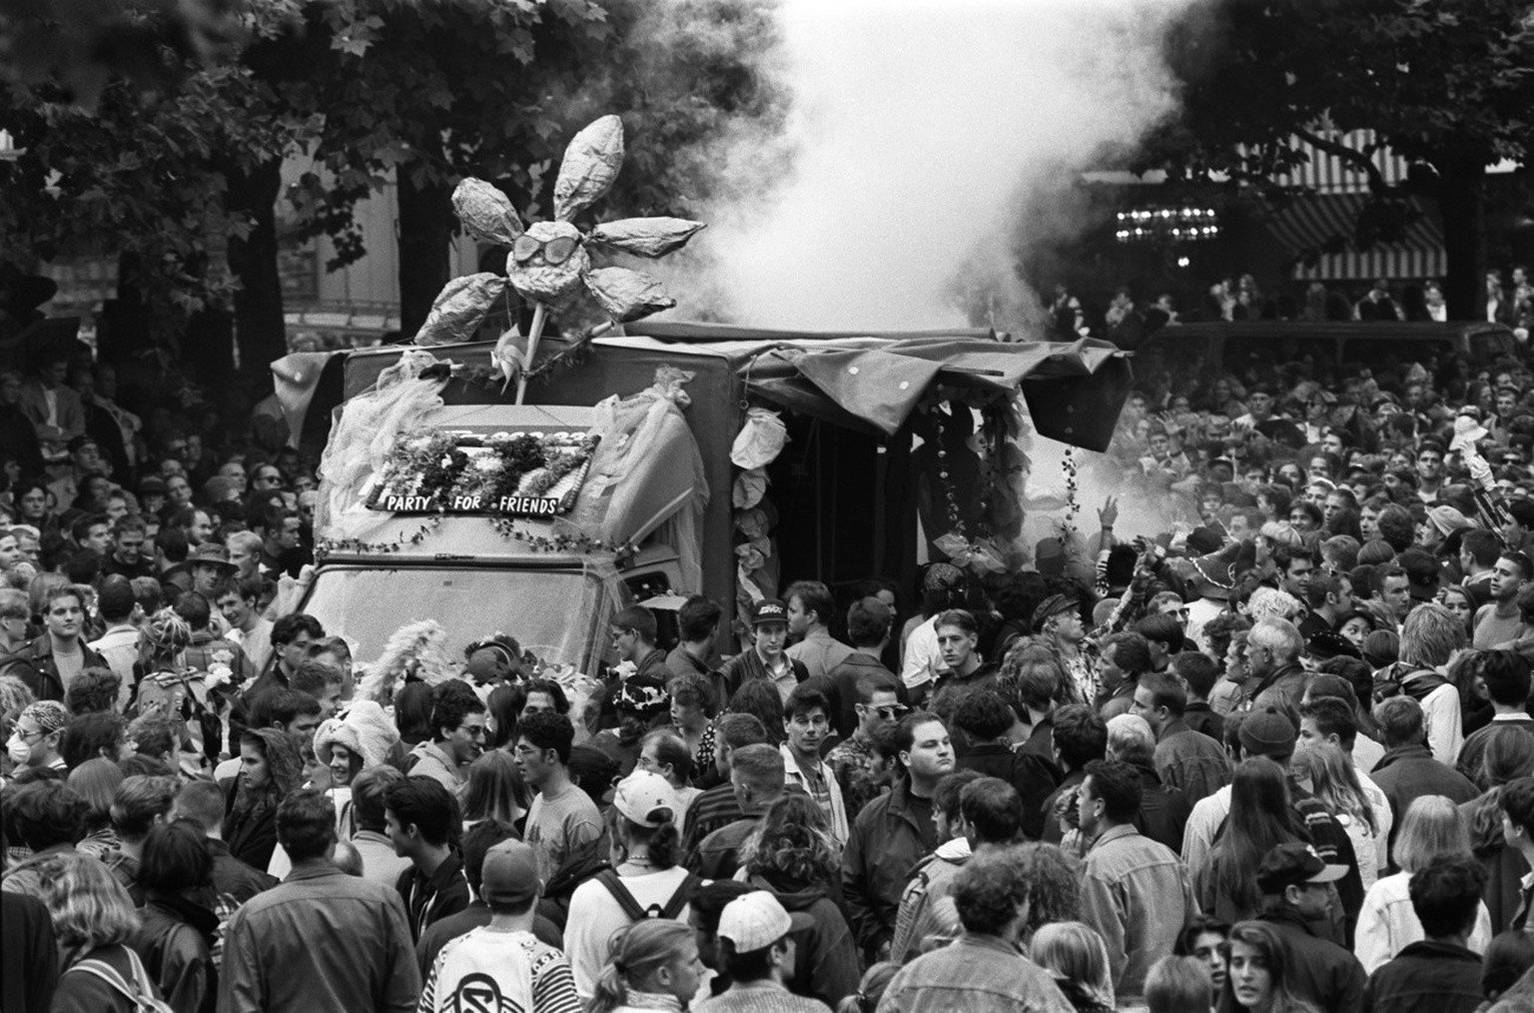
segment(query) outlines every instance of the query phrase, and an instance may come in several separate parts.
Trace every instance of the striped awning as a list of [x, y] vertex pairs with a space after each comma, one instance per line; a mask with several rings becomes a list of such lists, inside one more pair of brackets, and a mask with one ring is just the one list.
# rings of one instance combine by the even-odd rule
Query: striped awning
[[[1378, 243], [1363, 249], [1356, 248], [1353, 237], [1358, 216], [1370, 198], [1367, 193], [1328, 193], [1298, 197], [1265, 224], [1271, 235], [1297, 260], [1293, 277], [1306, 280], [1346, 280], [1384, 278], [1408, 281], [1442, 276], [1447, 269], [1442, 234], [1436, 222], [1417, 205], [1418, 217], [1406, 229], [1402, 242]], [[1347, 243], [1340, 252], [1321, 254], [1312, 267], [1300, 259], [1340, 237]]]

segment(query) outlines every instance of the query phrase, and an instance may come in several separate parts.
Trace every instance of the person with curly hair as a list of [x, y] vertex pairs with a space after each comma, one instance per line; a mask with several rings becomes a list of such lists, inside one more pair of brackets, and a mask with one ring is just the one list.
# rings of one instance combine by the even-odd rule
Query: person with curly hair
[[303, 765], [298, 745], [288, 733], [274, 728], [252, 728], [245, 731], [240, 740], [240, 770], [237, 776], [225, 783], [226, 813], [222, 835], [233, 856], [258, 870], [267, 869], [277, 844], [276, 813], [278, 804], [301, 785]]
[[790, 991], [834, 1005], [857, 988], [859, 964], [856, 944], [839, 906], [840, 885], [839, 852], [819, 805], [803, 793], [784, 794], [773, 803], [739, 852], [746, 884], [772, 893], [787, 912], [805, 912], [814, 922], [812, 927], [794, 934], [795, 949], [794, 964], [785, 979]]

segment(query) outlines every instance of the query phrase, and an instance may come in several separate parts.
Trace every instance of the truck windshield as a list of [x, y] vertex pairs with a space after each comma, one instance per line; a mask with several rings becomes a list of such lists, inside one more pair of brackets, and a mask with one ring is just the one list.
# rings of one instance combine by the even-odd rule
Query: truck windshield
[[377, 659], [390, 635], [406, 623], [433, 618], [447, 630], [449, 655], [457, 661], [468, 644], [500, 631], [511, 635], [546, 662], [584, 667], [595, 628], [606, 634], [605, 616], [597, 614], [607, 600], [600, 579], [576, 571], [407, 568], [395, 569], [357, 569], [338, 567], [319, 571], [303, 611], [316, 617], [327, 630], [356, 640], [355, 659], [362, 664]]

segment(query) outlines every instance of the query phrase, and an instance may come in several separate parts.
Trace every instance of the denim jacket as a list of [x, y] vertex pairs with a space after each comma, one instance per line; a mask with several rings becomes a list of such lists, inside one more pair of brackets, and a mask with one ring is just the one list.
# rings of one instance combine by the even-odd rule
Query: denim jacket
[[1174, 852], [1140, 833], [1126, 823], [1106, 830], [1091, 847], [1084, 860], [1082, 896], [1082, 921], [1098, 930], [1106, 945], [1116, 994], [1122, 998], [1140, 997], [1149, 968], [1162, 957], [1170, 955], [1177, 936], [1189, 918], [1198, 913], [1186, 870]]

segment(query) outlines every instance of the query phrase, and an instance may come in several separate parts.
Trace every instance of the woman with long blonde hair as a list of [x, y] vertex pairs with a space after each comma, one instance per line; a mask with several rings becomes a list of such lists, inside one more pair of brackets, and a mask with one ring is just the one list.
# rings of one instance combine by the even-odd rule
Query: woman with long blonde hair
[[1364, 889], [1371, 887], [1378, 877], [1380, 819], [1364, 792], [1354, 764], [1338, 747], [1327, 742], [1315, 742], [1294, 756], [1293, 766], [1302, 783], [1317, 797], [1347, 833], [1352, 843]]
[[44, 857], [40, 864], [40, 898], [49, 910], [60, 952], [61, 973], [52, 1000], [52, 1010], [122, 1011], [130, 1013], [139, 1007], [129, 996], [163, 998], [129, 942], [142, 923], [126, 890], [100, 860], [76, 853], [58, 852]]
[[1050, 973], [1078, 1013], [1105, 1013], [1114, 1009], [1114, 994], [1105, 944], [1097, 931], [1084, 923], [1073, 920], [1042, 925], [1034, 934], [1028, 948], [1029, 958]]
[[[1413, 873], [1442, 858], [1473, 858], [1466, 825], [1454, 803], [1442, 795], [1417, 797], [1410, 805], [1395, 838], [1391, 854], [1400, 872], [1379, 878], [1366, 894], [1355, 932], [1354, 953], [1369, 975], [1394, 957], [1409, 944], [1423, 940], [1426, 936], [1411, 903], [1409, 884]], [[1489, 912], [1484, 901], [1480, 903], [1476, 925], [1467, 944], [1475, 953], [1483, 953], [1492, 936]]]

